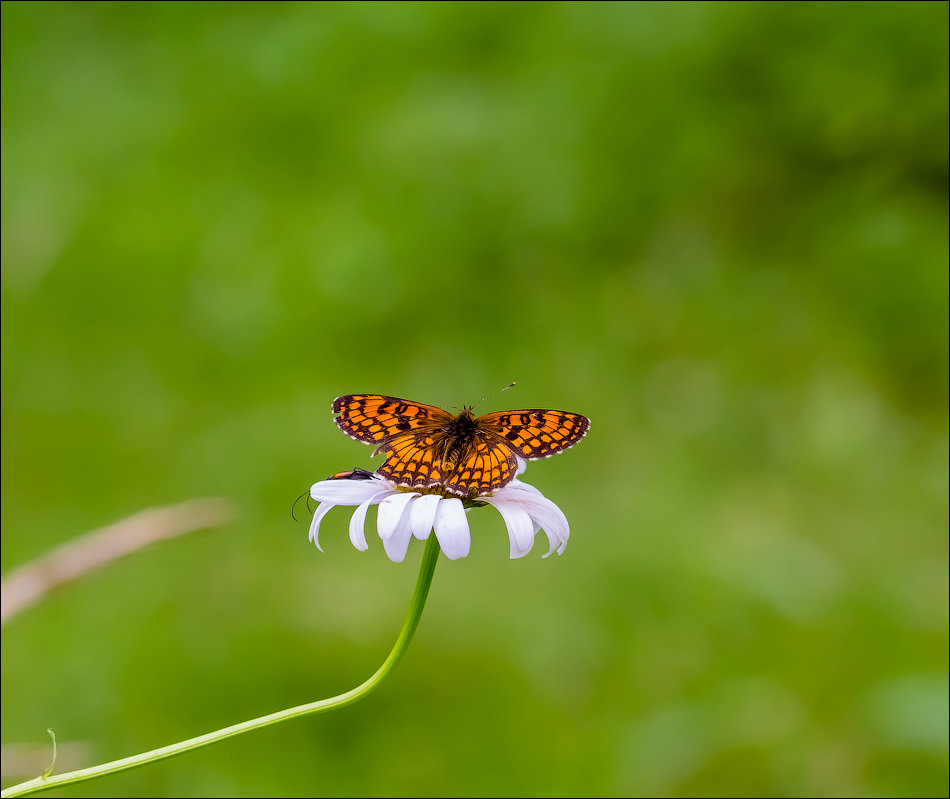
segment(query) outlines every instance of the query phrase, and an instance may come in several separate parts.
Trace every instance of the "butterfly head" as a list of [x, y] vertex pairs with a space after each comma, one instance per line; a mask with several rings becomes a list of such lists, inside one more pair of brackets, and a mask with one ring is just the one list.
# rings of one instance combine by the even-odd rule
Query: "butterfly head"
[[477, 419], [471, 407], [464, 407], [462, 411], [448, 422], [445, 428], [446, 433], [461, 440], [467, 440], [474, 436], [478, 428], [478, 424]]

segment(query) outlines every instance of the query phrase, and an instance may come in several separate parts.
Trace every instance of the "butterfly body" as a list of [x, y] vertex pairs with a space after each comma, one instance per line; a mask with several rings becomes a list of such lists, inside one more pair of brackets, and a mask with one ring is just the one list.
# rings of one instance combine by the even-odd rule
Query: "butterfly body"
[[353, 439], [378, 446], [373, 454], [385, 454], [385, 460], [377, 471], [397, 485], [420, 491], [472, 499], [488, 495], [510, 483], [518, 473], [518, 458], [529, 460], [549, 457], [574, 445], [586, 434], [590, 423], [586, 417], [570, 412], [540, 409], [499, 412], [476, 416], [469, 407], [454, 415], [440, 408], [384, 395], [358, 394], [339, 397], [332, 403], [337, 425]]

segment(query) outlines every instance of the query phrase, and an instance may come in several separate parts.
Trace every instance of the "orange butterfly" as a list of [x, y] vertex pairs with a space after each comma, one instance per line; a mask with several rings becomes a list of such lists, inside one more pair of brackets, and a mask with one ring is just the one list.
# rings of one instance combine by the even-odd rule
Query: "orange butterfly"
[[337, 397], [333, 403], [336, 423], [349, 437], [378, 446], [374, 454], [385, 453], [385, 462], [376, 470], [396, 485], [423, 490], [437, 489], [442, 493], [470, 499], [491, 494], [511, 482], [517, 474], [517, 457], [532, 460], [549, 457], [572, 446], [582, 439], [589, 429], [590, 420], [582, 415], [564, 411], [536, 409], [490, 413], [476, 417], [469, 406], [454, 416], [441, 408], [384, 395], [359, 394]]

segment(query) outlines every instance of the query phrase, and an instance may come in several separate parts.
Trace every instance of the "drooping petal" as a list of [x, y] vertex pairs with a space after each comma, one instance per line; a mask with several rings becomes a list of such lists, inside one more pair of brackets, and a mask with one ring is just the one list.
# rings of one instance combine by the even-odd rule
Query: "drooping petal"
[[310, 488], [310, 494], [313, 499], [322, 502], [330, 502], [341, 505], [359, 505], [371, 496], [387, 486], [385, 481], [374, 478], [369, 480], [327, 480], [316, 483]]
[[391, 561], [398, 563], [403, 562], [406, 556], [409, 544], [412, 538], [410, 526], [409, 525], [408, 514], [405, 514], [390, 538], [383, 542], [384, 548]]
[[461, 500], [457, 498], [447, 498], [438, 503], [434, 521], [434, 530], [442, 550], [447, 557], [452, 560], [467, 556], [470, 550], [471, 540], [469, 526]]
[[398, 492], [384, 498], [380, 501], [378, 511], [377, 526], [380, 538], [384, 541], [391, 536], [402, 516], [407, 504], [417, 495], [412, 493], [404, 492]]
[[507, 501], [503, 498], [493, 497], [483, 497], [482, 500], [496, 508], [504, 520], [508, 529], [510, 542], [510, 559], [523, 557], [532, 549], [537, 528], [528, 512], [515, 501]]
[[319, 544], [319, 527], [322, 519], [331, 508], [335, 507], [334, 503], [326, 502], [321, 502], [316, 509], [309, 531], [309, 540], [315, 544], [322, 553], [322, 549]]
[[542, 557], [547, 557], [555, 551], [560, 554], [564, 551], [570, 535], [569, 524], [564, 514], [555, 503], [543, 496], [529, 497], [525, 503], [526, 509], [536, 525], [543, 529], [549, 540], [549, 551]]
[[[516, 478], [502, 491], [507, 491], [511, 489], [516, 489], [529, 492], [535, 495], [543, 496], [542, 492], [534, 486], [527, 483], [523, 482]], [[500, 492], [496, 492], [497, 496]]]
[[410, 504], [419, 495], [403, 492], [384, 498], [379, 504], [377, 522], [378, 531], [388, 557], [394, 562], [402, 562], [405, 558], [409, 543], [412, 537], [410, 523]]
[[410, 525], [413, 536], [419, 540], [427, 539], [433, 527], [438, 506], [442, 498], [438, 495], [427, 494], [418, 497], [412, 504], [410, 508]]
[[369, 506], [378, 502], [393, 492], [389, 490], [378, 491], [359, 505], [352, 515], [349, 526], [349, 536], [351, 541], [356, 548], [361, 551], [366, 551], [368, 548], [364, 530], [366, 517]]
[[544, 558], [553, 552], [562, 553], [569, 538], [570, 532], [568, 521], [563, 513], [557, 505], [545, 497], [535, 487], [514, 480], [510, 485], [496, 492], [492, 498], [509, 504], [513, 503], [527, 512], [536, 529], [543, 529], [549, 540], [550, 547]]

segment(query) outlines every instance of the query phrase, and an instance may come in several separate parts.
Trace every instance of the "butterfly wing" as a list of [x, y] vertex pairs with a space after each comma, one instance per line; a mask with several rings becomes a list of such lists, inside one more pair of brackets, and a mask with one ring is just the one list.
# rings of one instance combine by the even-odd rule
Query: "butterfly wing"
[[379, 445], [377, 452], [386, 444], [396, 438], [431, 432], [451, 420], [452, 416], [440, 408], [384, 395], [359, 394], [337, 397], [333, 403], [333, 411], [336, 415], [335, 421], [342, 431], [356, 440], [366, 443]]
[[526, 410], [489, 413], [478, 418], [480, 428], [489, 431], [499, 438], [519, 456], [527, 460], [546, 458], [570, 448], [581, 440], [589, 430], [590, 419], [576, 413], [554, 410], [530, 409]]
[[425, 489], [435, 486], [443, 486], [452, 466], [446, 461], [448, 442], [445, 435], [427, 428], [406, 433], [388, 441], [379, 448], [385, 452], [385, 462], [376, 470], [391, 480], [394, 484], [417, 489]]
[[508, 443], [499, 439], [493, 435], [476, 435], [445, 480], [446, 489], [455, 494], [473, 499], [478, 496], [489, 495], [511, 482], [517, 473], [517, 459]]

